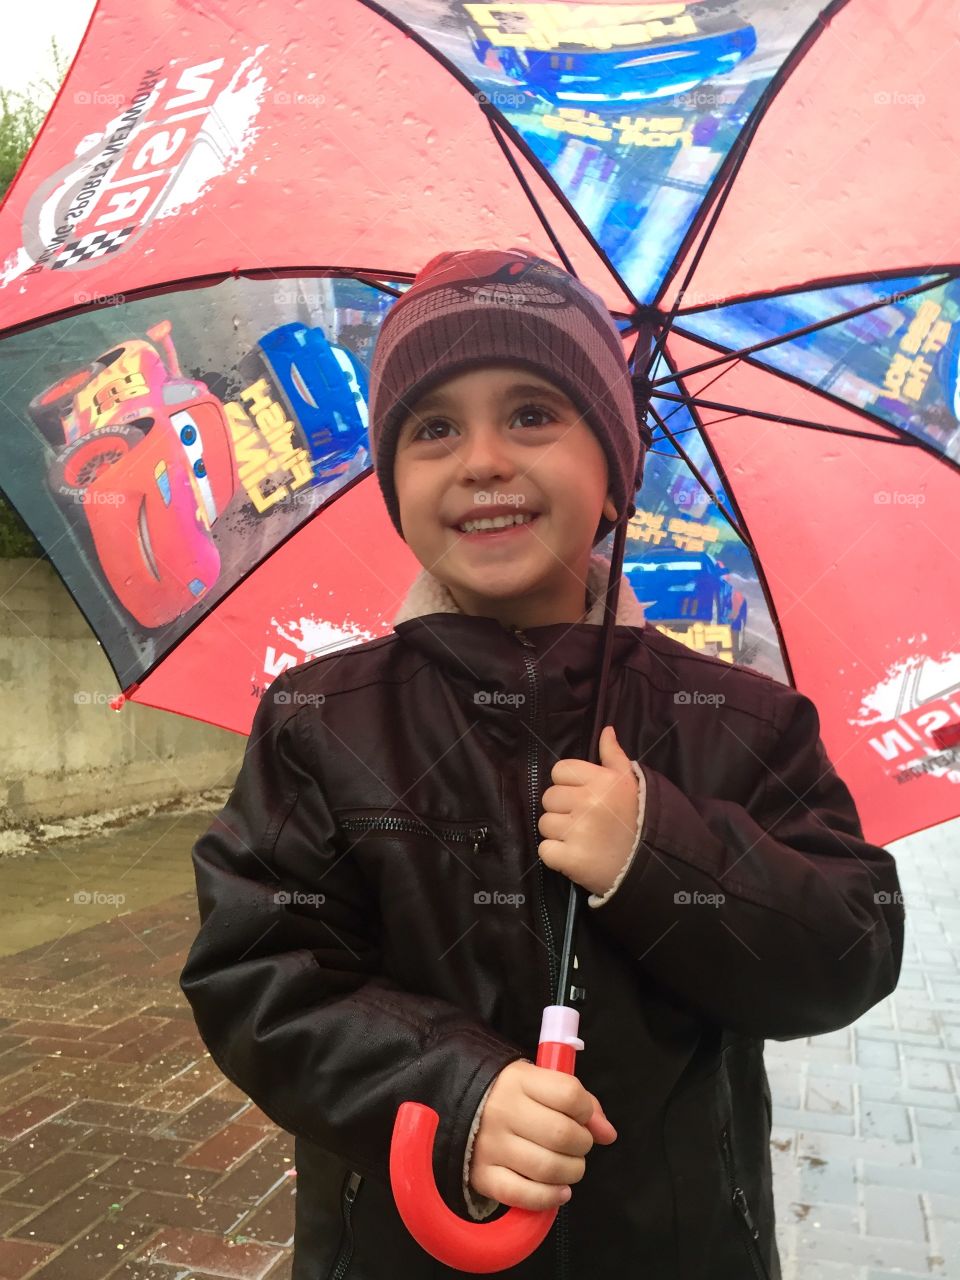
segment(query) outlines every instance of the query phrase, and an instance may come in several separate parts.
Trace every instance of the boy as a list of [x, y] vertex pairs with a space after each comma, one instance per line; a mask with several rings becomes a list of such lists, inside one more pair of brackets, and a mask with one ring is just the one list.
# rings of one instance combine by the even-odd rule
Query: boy
[[[277, 678], [259, 705], [239, 777], [226, 807], [193, 849], [201, 925], [180, 979], [203, 1038], [220, 1069], [296, 1139], [297, 1191], [293, 1280], [413, 1280], [451, 1274], [410, 1238], [394, 1205], [387, 1166], [394, 1119], [403, 1100], [424, 1101], [440, 1113], [433, 1164], [439, 1190], [450, 1209], [479, 1220], [503, 1205], [561, 1206], [547, 1240], [507, 1274], [528, 1280], [744, 1280], [779, 1277], [769, 1148], [771, 1105], [762, 1041], [819, 1034], [848, 1025], [897, 986], [904, 922], [894, 858], [864, 841], [853, 801], [824, 753], [814, 704], [784, 684], [692, 651], [647, 625], [627, 580], [621, 580], [601, 763], [586, 763], [608, 562], [592, 549], [626, 513], [640, 478], [642, 449], [622, 342], [600, 298], [556, 266], [514, 250], [439, 254], [384, 319], [371, 366], [370, 440], [378, 478], [392, 522], [423, 565], [386, 637], [305, 663]], [[569, 881], [590, 892], [578, 923], [572, 997], [582, 1015], [575, 1077], [535, 1066], [541, 1009], [553, 1001]], [[497, 532], [472, 522], [507, 515], [523, 519]]]

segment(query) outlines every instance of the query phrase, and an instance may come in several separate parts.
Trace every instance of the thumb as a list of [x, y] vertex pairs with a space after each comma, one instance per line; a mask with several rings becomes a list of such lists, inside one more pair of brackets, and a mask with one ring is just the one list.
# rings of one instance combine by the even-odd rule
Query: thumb
[[608, 1145], [617, 1138], [617, 1131], [606, 1117], [596, 1099], [594, 1110], [586, 1125], [595, 1142]]
[[612, 768], [620, 772], [632, 772], [631, 762], [617, 740], [615, 729], [612, 725], [606, 725], [601, 734], [598, 743], [599, 749], [600, 765]]

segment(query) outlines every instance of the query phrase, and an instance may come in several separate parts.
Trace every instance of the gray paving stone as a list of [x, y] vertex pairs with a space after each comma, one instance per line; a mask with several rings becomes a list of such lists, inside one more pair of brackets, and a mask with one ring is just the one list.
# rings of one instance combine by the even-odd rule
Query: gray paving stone
[[783, 1280], [863, 1280], [865, 1273], [864, 1268], [852, 1268], [846, 1263], [839, 1263], [805, 1257], [801, 1259], [793, 1258], [789, 1260], [790, 1270], [783, 1266]]
[[916, 1107], [926, 1111], [935, 1110], [953, 1114], [953, 1123], [960, 1123], [960, 1117], [956, 1114], [960, 1109], [960, 1102], [953, 1093], [945, 1093], [941, 1091], [905, 1088], [885, 1082], [866, 1079], [860, 1086], [861, 1106], [868, 1102], [877, 1102]]
[[857, 1208], [859, 1204], [859, 1195], [855, 1174], [855, 1164], [850, 1160], [823, 1160], [819, 1157], [812, 1156], [800, 1159], [797, 1200], [808, 1205], [827, 1203]]
[[884, 1163], [872, 1163], [864, 1161], [861, 1167], [863, 1184], [885, 1185], [913, 1189], [922, 1192], [935, 1193], [945, 1198], [960, 1198], [960, 1170], [947, 1170], [913, 1166], [894, 1167]]
[[855, 1132], [855, 1122], [852, 1114], [843, 1115], [826, 1111], [822, 1112], [799, 1109], [791, 1111], [779, 1108], [775, 1099], [772, 1111], [772, 1119], [779, 1124], [794, 1123], [805, 1131], [815, 1131], [853, 1136]]
[[858, 1030], [856, 1037], [856, 1055], [858, 1064], [865, 1068], [884, 1068], [899, 1071], [900, 1061], [898, 1045], [895, 1040], [884, 1040], [868, 1035], [864, 1035]]
[[877, 1270], [873, 1268], [868, 1268], [865, 1275], [865, 1280], [929, 1280], [930, 1275], [947, 1276], [945, 1271], [926, 1271], [922, 1273], [901, 1271]]
[[915, 1121], [919, 1128], [937, 1129], [951, 1131], [960, 1129], [957, 1114], [954, 1109], [930, 1106], [915, 1110]]
[[849, 1083], [811, 1070], [807, 1077], [804, 1104], [806, 1108], [811, 1111], [848, 1115], [853, 1115], [853, 1089]]
[[810, 1132], [802, 1129], [798, 1134], [797, 1159], [811, 1156], [828, 1160], [835, 1159], [855, 1162], [858, 1158], [879, 1165], [898, 1167], [910, 1167], [918, 1164], [913, 1143], [896, 1142], [876, 1137], [851, 1137], [839, 1134]]
[[945, 1219], [951, 1221], [960, 1222], [960, 1189], [956, 1194], [948, 1195], [931, 1191], [926, 1193], [926, 1198], [930, 1215], [937, 1220]]
[[904, 1055], [904, 1065], [907, 1084], [913, 1089], [924, 1090], [935, 1090], [954, 1093], [955, 1087], [949, 1064], [916, 1058], [907, 1050]]
[[867, 1186], [863, 1188], [866, 1234], [908, 1240], [923, 1241], [926, 1237], [925, 1217], [919, 1193], [889, 1187]]
[[918, 1128], [918, 1144], [922, 1166], [955, 1171], [960, 1169], [960, 1134], [931, 1129]]
[[886, 1238], [872, 1237], [825, 1229], [804, 1231], [802, 1226], [798, 1229], [797, 1252], [802, 1264], [800, 1275], [805, 1277], [806, 1259], [815, 1259], [857, 1266], [896, 1267], [929, 1274], [928, 1260], [929, 1250], [925, 1242], [911, 1242]]
[[865, 1136], [887, 1138], [896, 1142], [908, 1143], [912, 1140], [913, 1131], [908, 1112], [904, 1106], [890, 1103], [878, 1102], [862, 1098], [860, 1110], [861, 1131]]
[[839, 1204], [824, 1202], [810, 1204], [794, 1198], [788, 1206], [790, 1218], [798, 1224], [803, 1223], [808, 1228], [819, 1230], [826, 1229], [860, 1234], [861, 1228], [862, 1211], [857, 1204]]

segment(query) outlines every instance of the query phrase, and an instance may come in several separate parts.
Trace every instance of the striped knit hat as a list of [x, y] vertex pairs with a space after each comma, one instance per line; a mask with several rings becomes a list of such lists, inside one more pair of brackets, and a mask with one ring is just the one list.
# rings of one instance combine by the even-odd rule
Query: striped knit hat
[[[417, 398], [448, 377], [497, 360], [514, 361], [551, 379], [577, 406], [603, 446], [609, 468], [609, 490], [621, 516], [641, 484], [645, 451], [651, 439], [648, 426], [638, 415], [633, 379], [627, 365], [621, 337], [602, 299], [564, 269], [519, 249], [450, 251], [438, 254], [422, 267], [408, 290], [392, 306], [382, 322], [372, 358], [369, 400], [369, 438], [378, 480], [393, 524], [403, 538], [394, 479], [394, 464], [399, 426]], [[615, 526], [602, 514], [593, 545], [603, 539]]]

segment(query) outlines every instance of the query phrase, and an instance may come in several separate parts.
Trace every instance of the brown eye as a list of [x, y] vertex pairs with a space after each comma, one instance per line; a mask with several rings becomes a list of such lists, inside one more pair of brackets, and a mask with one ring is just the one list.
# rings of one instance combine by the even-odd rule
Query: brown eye
[[546, 425], [546, 422], [550, 422], [555, 420], [555, 414], [544, 406], [533, 404], [521, 406], [515, 414], [515, 418], [529, 414], [533, 414], [541, 416], [545, 421], [539, 424], [531, 424], [534, 425]]
[[[450, 424], [445, 419], [432, 419], [425, 422], [411, 434], [411, 439], [417, 439], [421, 437], [421, 433], [428, 428], [432, 428], [438, 425], [442, 426]], [[429, 438], [435, 439], [444, 437], [433, 436]]]

